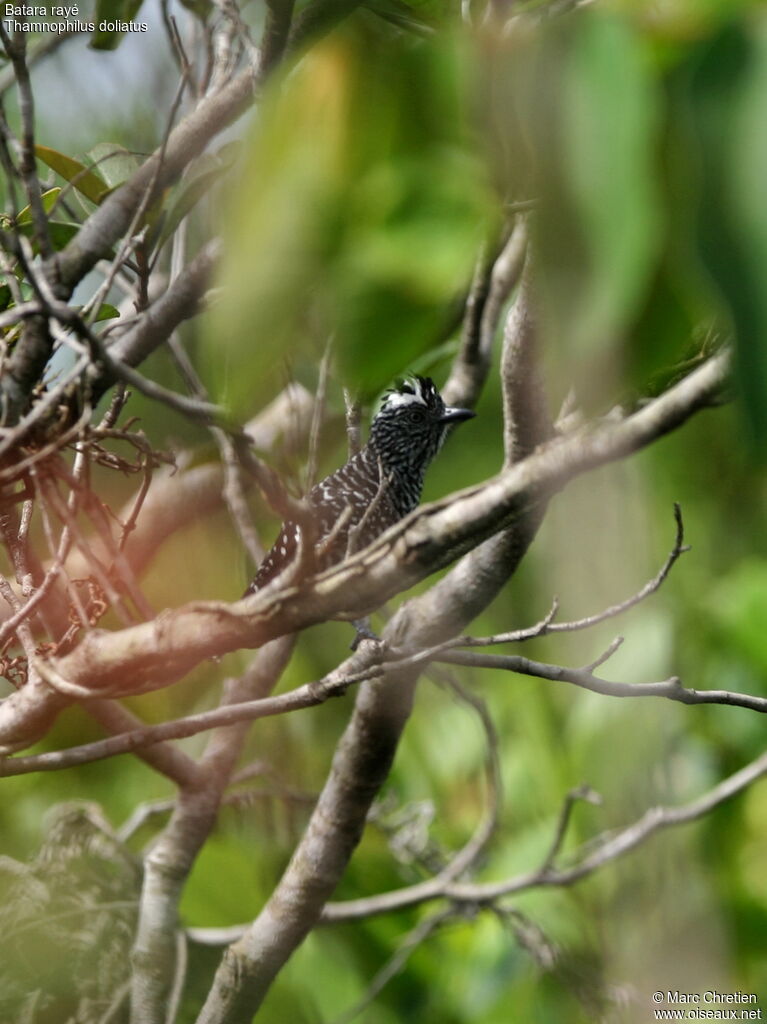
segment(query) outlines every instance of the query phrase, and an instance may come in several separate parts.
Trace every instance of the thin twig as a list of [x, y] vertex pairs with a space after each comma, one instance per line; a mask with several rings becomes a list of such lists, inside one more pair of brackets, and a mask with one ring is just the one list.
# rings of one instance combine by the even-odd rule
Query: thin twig
[[351, 1024], [377, 997], [389, 982], [403, 970], [414, 951], [451, 919], [456, 917], [455, 907], [448, 906], [424, 918], [402, 939], [396, 952], [374, 977], [363, 996], [354, 1006], [334, 1019], [333, 1024]]
[[560, 851], [566, 835], [573, 809], [578, 801], [583, 801], [596, 805], [602, 804], [602, 797], [589, 786], [584, 784], [571, 790], [567, 793], [559, 815], [555, 832], [551, 845], [541, 864], [541, 871], [546, 872], [552, 867]]
[[628, 611], [653, 594], [660, 588], [668, 576], [672, 568], [681, 555], [690, 551], [690, 546], [684, 544], [684, 529], [681, 509], [678, 503], [674, 503], [674, 514], [676, 525], [676, 535], [674, 545], [659, 572], [638, 591], [626, 599], [599, 612], [583, 618], [560, 623], [553, 621], [558, 609], [558, 602], [555, 598], [551, 608], [545, 617], [533, 626], [485, 637], [465, 636], [449, 641], [445, 648], [458, 646], [479, 647], [515, 642], [521, 642], [551, 634], [585, 630]]
[[358, 398], [353, 395], [346, 387], [343, 392], [345, 405], [345, 419], [348, 447], [348, 457], [351, 458], [361, 450], [361, 404]]
[[46, 213], [42, 202], [36, 167], [34, 121], [34, 100], [26, 57], [26, 46], [27, 38], [25, 32], [15, 32], [13, 39], [9, 36], [2, 21], [0, 19], [0, 38], [13, 66], [17, 85], [22, 129], [20, 159], [20, 171], [32, 216], [35, 238], [40, 252], [44, 259], [49, 258], [53, 252]]
[[321, 430], [324, 417], [329, 373], [332, 354], [332, 337], [326, 345], [320, 364], [310, 435], [304, 488], [304, 492], [308, 493], [316, 482]]
[[[327, 923], [354, 920], [413, 906], [436, 899], [442, 899], [471, 905], [486, 904], [504, 897], [542, 887], [559, 887], [571, 885], [638, 846], [660, 829], [682, 825], [699, 819], [767, 774], [767, 752], [693, 801], [676, 807], [653, 806], [630, 824], [616, 831], [604, 832], [588, 845], [585, 856], [574, 855], [572, 862], [568, 867], [557, 869], [550, 865], [551, 846], [538, 868], [497, 882], [453, 882], [446, 884], [434, 879], [370, 897], [326, 904], [322, 919]], [[559, 835], [561, 815], [555, 838]]]

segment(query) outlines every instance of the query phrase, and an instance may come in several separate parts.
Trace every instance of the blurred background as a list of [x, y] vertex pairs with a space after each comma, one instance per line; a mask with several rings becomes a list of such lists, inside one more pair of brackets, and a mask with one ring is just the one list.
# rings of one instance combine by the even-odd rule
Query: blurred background
[[[686, 686], [767, 694], [767, 543], [765, 527], [767, 411], [767, 7], [743, 0], [606, 0], [577, 4], [370, 0], [272, 81], [254, 111], [225, 133], [176, 188], [179, 198], [195, 179], [209, 175], [185, 222], [187, 254], [218, 232], [228, 243], [218, 303], [180, 333], [212, 396], [244, 421], [293, 379], [315, 391], [322, 357], [331, 338], [335, 361], [321, 438], [321, 473], [346, 459], [342, 386], [353, 387], [369, 408], [393, 377], [411, 368], [443, 382], [458, 344], [461, 312], [480, 248], [493, 247], [513, 213], [530, 209], [548, 400], [554, 417], [569, 394], [584, 417], [637, 406], [679, 378], [725, 339], [736, 340], [736, 372], [728, 403], [704, 413], [636, 457], [581, 478], [555, 498], [522, 569], [471, 632], [481, 635], [534, 624], [559, 597], [562, 620], [589, 615], [632, 594], [658, 571], [674, 542], [673, 502], [680, 503], [691, 548], [656, 595], [621, 618], [587, 632], [533, 641], [523, 653], [570, 667], [593, 661], [619, 631], [626, 641], [602, 672], [608, 678], [641, 683], [679, 674]], [[759, 783], [696, 824], [667, 831], [572, 888], [522, 893], [509, 920], [481, 913], [434, 933], [358, 1018], [368, 1024], [418, 1020], [448, 1024], [652, 1019], [654, 990], [749, 992], [767, 1009], [767, 785]], [[502, 820], [480, 876], [493, 881], [533, 868], [546, 856], [567, 791], [588, 782], [603, 802], [577, 805], [562, 856], [601, 831], [627, 824], [652, 805], [690, 801], [764, 751], [764, 724], [753, 711], [604, 697], [536, 679], [460, 669], [459, 680], [486, 701], [498, 731], [503, 793]], [[353, 694], [320, 707], [254, 725], [247, 756], [264, 770], [250, 799], [226, 808], [194, 871], [182, 906], [185, 924], [205, 927], [243, 922], [258, 912], [295, 846], [350, 710]], [[478, 716], [424, 679], [390, 781], [336, 898], [367, 895], [416, 881], [468, 838], [483, 809], [485, 741]], [[179, 78], [162, 23], [170, 9], [191, 52], [214, 5], [145, 2], [125, 15], [146, 21], [149, 31], [93, 45], [88, 35], [72, 37], [33, 71], [39, 143], [79, 160], [104, 141], [141, 156], [160, 144]], [[283, 971], [258, 1018], [268, 1023], [338, 1021], [429, 907], [316, 930]], [[171, 797], [170, 785], [135, 760], [120, 758], [62, 772], [4, 779], [0, 815], [3, 854], [21, 861], [36, 856], [53, 806], [72, 799], [94, 801], [117, 826], [142, 802]], [[156, 609], [196, 599], [238, 599], [251, 572], [224, 512], [196, 520], [164, 545], [143, 580]], [[477, 418], [449, 441], [427, 477], [426, 501], [491, 476], [503, 462], [498, 368], [480, 400]], [[180, 684], [128, 703], [155, 722], [216, 705], [222, 679], [245, 668], [247, 652], [199, 667]], [[331, 622], [303, 634], [280, 689], [321, 677], [346, 654], [350, 628]], [[154, 443], [201, 461], [215, 457], [202, 430], [137, 395], [130, 405]], [[185, 1019], [193, 1020], [220, 954], [194, 945]], [[74, 710], [61, 718], [44, 748], [58, 748], [98, 737], [94, 724]], [[274, 461], [297, 490], [302, 486], [306, 447], [297, 441]], [[159, 381], [179, 388], [176, 369], [161, 351], [142, 370]], [[104, 473], [102, 497], [118, 508], [136, 484]], [[255, 495], [251, 510], [267, 545], [279, 524]], [[243, 3], [240, 13], [258, 39], [262, 5]], [[153, 835], [154, 819], [131, 840], [134, 853]], [[12, 122], [16, 97], [3, 95]], [[201, 736], [183, 743], [199, 752]]]

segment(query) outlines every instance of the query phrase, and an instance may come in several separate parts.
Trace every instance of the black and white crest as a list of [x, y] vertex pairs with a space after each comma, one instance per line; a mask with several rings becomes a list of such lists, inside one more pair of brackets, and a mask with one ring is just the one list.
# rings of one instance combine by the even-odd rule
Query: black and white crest
[[[313, 570], [320, 571], [362, 548], [415, 508], [419, 501], [426, 469], [440, 448], [451, 424], [470, 418], [475, 414], [467, 409], [447, 407], [432, 379], [413, 375], [387, 391], [372, 424], [368, 443], [342, 467], [316, 485], [308, 495], [309, 504], [316, 510]], [[302, 530], [296, 523], [286, 522], [246, 593], [252, 593], [276, 577], [296, 559]]]

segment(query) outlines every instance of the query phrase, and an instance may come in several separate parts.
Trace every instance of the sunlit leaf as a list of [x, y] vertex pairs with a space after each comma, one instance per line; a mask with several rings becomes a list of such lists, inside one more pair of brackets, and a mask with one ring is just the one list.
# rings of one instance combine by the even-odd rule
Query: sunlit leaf
[[[41, 202], [46, 213], [49, 213], [54, 206], [59, 195], [62, 191], [60, 187], [55, 187], [41, 194]], [[21, 210], [16, 218], [16, 224], [19, 225], [32, 222], [32, 215], [31, 206], [27, 205]]]

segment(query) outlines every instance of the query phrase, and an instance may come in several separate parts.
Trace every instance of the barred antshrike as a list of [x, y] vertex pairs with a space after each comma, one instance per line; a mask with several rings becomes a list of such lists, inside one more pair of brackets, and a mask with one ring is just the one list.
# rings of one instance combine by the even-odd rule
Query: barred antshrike
[[[307, 498], [313, 517], [314, 571], [320, 571], [340, 561], [351, 551], [361, 549], [416, 507], [419, 501], [426, 469], [443, 443], [449, 425], [474, 417], [474, 412], [468, 409], [447, 407], [431, 378], [414, 376], [387, 392], [372, 424], [368, 443], [340, 468], [313, 487]], [[298, 555], [302, 528], [295, 521], [284, 523], [275, 543], [261, 564], [245, 595], [253, 593], [280, 574]]]

